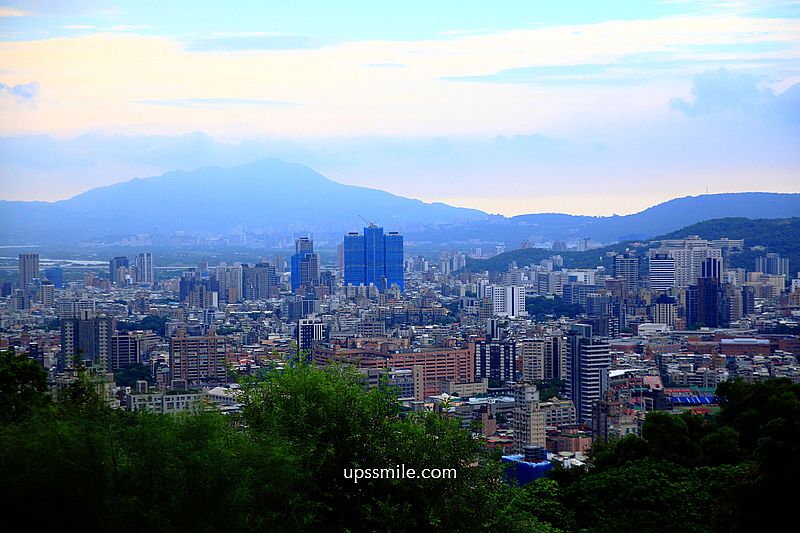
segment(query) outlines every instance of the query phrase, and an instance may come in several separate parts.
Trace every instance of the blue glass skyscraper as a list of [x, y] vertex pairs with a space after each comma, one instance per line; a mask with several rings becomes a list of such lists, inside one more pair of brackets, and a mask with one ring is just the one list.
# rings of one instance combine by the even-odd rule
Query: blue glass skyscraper
[[380, 288], [382, 279], [385, 275], [385, 248], [383, 228], [375, 226], [364, 227], [365, 260], [365, 285], [374, 285]]
[[385, 274], [389, 288], [393, 284], [397, 284], [402, 292], [404, 288], [404, 271], [403, 236], [396, 232], [389, 232], [384, 236], [385, 264]]
[[383, 228], [373, 225], [364, 228], [364, 234], [348, 233], [344, 238], [344, 276], [346, 285], [374, 285], [381, 288], [397, 285], [402, 292], [404, 288], [403, 247], [403, 236], [396, 232], [384, 233]]
[[313, 286], [319, 284], [319, 256], [313, 250], [313, 242], [310, 238], [302, 237], [295, 240], [296, 253], [291, 256], [291, 288], [294, 293], [301, 286]]

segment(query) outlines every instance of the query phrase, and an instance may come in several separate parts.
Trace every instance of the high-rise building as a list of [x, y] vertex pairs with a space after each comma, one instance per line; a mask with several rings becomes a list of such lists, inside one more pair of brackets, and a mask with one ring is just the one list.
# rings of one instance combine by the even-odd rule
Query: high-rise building
[[218, 336], [212, 328], [206, 336], [189, 336], [185, 329], [180, 328], [169, 340], [170, 354], [170, 371], [172, 380], [185, 380], [186, 384], [192, 385], [226, 382], [226, 371], [225, 367], [226, 355], [224, 337]]
[[118, 276], [121, 268], [128, 269], [129, 267], [129, 261], [128, 257], [122, 256], [118, 256], [112, 258], [109, 262], [109, 279], [112, 284], [118, 284], [120, 280], [118, 280]]
[[525, 287], [521, 285], [510, 285], [506, 286], [496, 285], [491, 285], [486, 287], [486, 294], [492, 301], [494, 315], [512, 318], [527, 316], [525, 297], [526, 293]]
[[721, 286], [720, 282], [721, 272], [721, 260], [716, 258], [709, 258], [703, 261], [701, 271], [701, 275], [697, 280], [697, 322], [703, 326], [708, 327], [719, 327], [720, 323], [721, 297], [720, 292]]
[[310, 361], [311, 355], [315, 341], [323, 340], [324, 334], [324, 325], [320, 320], [309, 318], [305, 318], [298, 321], [296, 333], [296, 339], [298, 354], [307, 354]]
[[344, 263], [345, 285], [373, 285], [384, 291], [393, 285], [397, 285], [402, 292], [404, 287], [403, 236], [396, 232], [391, 232], [384, 234], [383, 228], [371, 224], [364, 229], [363, 235], [351, 232], [344, 236]]
[[650, 286], [651, 290], [664, 291], [669, 290], [676, 285], [675, 259], [666, 253], [659, 253], [651, 256], [649, 260], [649, 272]]
[[532, 382], [544, 380], [545, 373], [544, 369], [545, 363], [545, 348], [546, 338], [524, 338], [519, 342], [518, 349], [522, 358], [523, 370], [523, 381], [528, 382]]
[[677, 321], [677, 305], [675, 299], [664, 294], [660, 294], [651, 305], [651, 319], [653, 323], [665, 324], [675, 328]]
[[137, 255], [135, 259], [136, 274], [138, 283], [148, 284], [152, 284], [155, 282], [155, 278], [153, 254], [149, 252], [144, 252]]
[[103, 370], [110, 370], [109, 366], [111, 357], [111, 341], [114, 329], [113, 319], [106, 317], [99, 317], [90, 311], [80, 311], [75, 318], [61, 319], [61, 359], [60, 364], [62, 368], [70, 366], [76, 358], [81, 361], [90, 361], [92, 365]]
[[94, 315], [95, 309], [95, 300], [86, 298], [62, 297], [57, 302], [56, 308], [57, 310], [57, 316], [61, 319], [75, 319], [81, 317], [83, 313], [87, 312]]
[[513, 453], [523, 453], [527, 446], [532, 446], [546, 447], [546, 413], [540, 409], [539, 400], [539, 393], [536, 387], [530, 383], [522, 382], [514, 385], [513, 434]]
[[269, 263], [258, 263], [253, 267], [246, 265], [242, 265], [242, 298], [245, 300], [263, 300], [271, 298], [276, 293], [279, 281], [277, 276], [275, 267]]
[[35, 279], [39, 279], [40, 277], [39, 254], [33, 253], [24, 253], [19, 255], [19, 288], [23, 291], [27, 291], [30, 283]]
[[627, 253], [615, 255], [613, 266], [613, 277], [625, 280], [625, 288], [628, 292], [636, 290], [639, 284], [639, 258], [636, 254]]
[[152, 350], [159, 341], [159, 337], [154, 333], [150, 331], [128, 331], [112, 335], [111, 341], [111, 354], [109, 370], [116, 370], [132, 364], [141, 362], [141, 357]]
[[781, 275], [788, 278], [789, 269], [788, 258], [781, 258], [779, 254], [775, 253], [769, 253], [762, 257], [757, 257], [755, 261], [755, 270], [766, 274], [775, 275]]
[[60, 267], [53, 267], [45, 269], [45, 278], [52, 282], [55, 287], [59, 289], [64, 287], [64, 270]]
[[544, 380], [566, 380], [568, 369], [568, 344], [565, 336], [553, 334], [545, 337]]
[[320, 267], [319, 255], [313, 252], [313, 240], [307, 237], [302, 237], [295, 240], [295, 252], [291, 257], [291, 288], [293, 292], [302, 286], [307, 287], [319, 285]]
[[491, 386], [498, 386], [508, 381], [515, 381], [516, 375], [517, 342], [493, 340], [481, 340], [475, 343], [474, 375], [477, 381], [488, 377]]
[[569, 344], [569, 365], [567, 374], [567, 395], [575, 405], [578, 423], [589, 423], [592, 415], [592, 404], [601, 399], [608, 388], [608, 368], [610, 364], [610, 348], [608, 343], [601, 339], [592, 336], [591, 326], [584, 324], [575, 324], [567, 336]]
[[224, 302], [233, 303], [241, 301], [242, 297], [243, 274], [242, 264], [236, 263], [230, 267], [223, 262], [213, 269], [213, 273], [212, 277], [216, 280], [219, 294], [219, 299]]
[[518, 352], [521, 356], [523, 364], [523, 380], [529, 382], [544, 380], [564, 380], [566, 376], [567, 354], [567, 345], [562, 336], [552, 334], [541, 337], [526, 338], [519, 342]]
[[[715, 247], [708, 241], [695, 236], [691, 236], [685, 239], [669, 240], [662, 240], [659, 247], [651, 249], [648, 253], [651, 261], [657, 256], [664, 255], [675, 260], [675, 283], [677, 287], [684, 288], [696, 283], [697, 278], [701, 275], [701, 266], [704, 260], [710, 258], [716, 258], [722, 261], [722, 249]], [[651, 288], [657, 288], [652, 286], [652, 269], [651, 272]]]
[[39, 284], [38, 301], [45, 307], [51, 308], [54, 307], [55, 301], [55, 286], [51, 281], [46, 281]]

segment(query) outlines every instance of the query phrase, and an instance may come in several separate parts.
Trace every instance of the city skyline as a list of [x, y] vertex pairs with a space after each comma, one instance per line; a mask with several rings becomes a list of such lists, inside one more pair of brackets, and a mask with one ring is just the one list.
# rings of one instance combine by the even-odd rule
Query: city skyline
[[354, 3], [308, 3], [299, 8], [267, 3], [239, 3], [230, 8], [142, 5], [123, 2], [27, 3], [7, 2], [0, 10], [0, 146], [3, 199], [54, 201], [95, 187], [178, 169], [189, 170], [209, 165], [230, 166], [271, 156], [309, 165], [338, 182], [382, 189], [399, 195], [509, 215], [542, 212], [604, 215], [633, 213], [671, 198], [702, 193], [752, 191], [796, 192], [800, 120], [797, 114], [800, 76], [799, 8], [796, 2], [714, 2], [614, 3], [602, 6], [578, 2], [556, 7], [540, 3], [510, 3], [498, 9], [476, 4], [448, 3], [364, 7]]

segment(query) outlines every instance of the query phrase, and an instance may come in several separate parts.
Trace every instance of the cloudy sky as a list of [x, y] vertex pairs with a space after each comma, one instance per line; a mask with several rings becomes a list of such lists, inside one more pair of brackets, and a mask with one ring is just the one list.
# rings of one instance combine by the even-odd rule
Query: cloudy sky
[[511, 215], [532, 212], [627, 214], [677, 196], [736, 191], [800, 192], [800, 2], [767, 0], [571, 2], [400, 1], [234, 2], [172, 1], [0, 1], [0, 199], [58, 201], [99, 185], [209, 165], [229, 166], [271, 156], [306, 164], [339, 182], [383, 189], [397, 194]]

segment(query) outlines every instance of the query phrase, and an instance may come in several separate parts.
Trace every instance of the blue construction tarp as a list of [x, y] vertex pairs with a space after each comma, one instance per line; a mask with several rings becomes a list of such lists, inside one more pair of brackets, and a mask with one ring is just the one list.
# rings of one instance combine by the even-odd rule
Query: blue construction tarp
[[675, 396], [668, 398], [672, 404], [685, 405], [707, 405], [716, 404], [717, 400], [715, 396], [707, 395], [700, 395], [696, 396]]
[[520, 455], [501, 456], [501, 460], [510, 464], [506, 471], [506, 476], [510, 479], [516, 479], [517, 483], [523, 485], [536, 479], [546, 477], [547, 473], [552, 470], [553, 465], [549, 462], [530, 463], [523, 460], [524, 456]]

